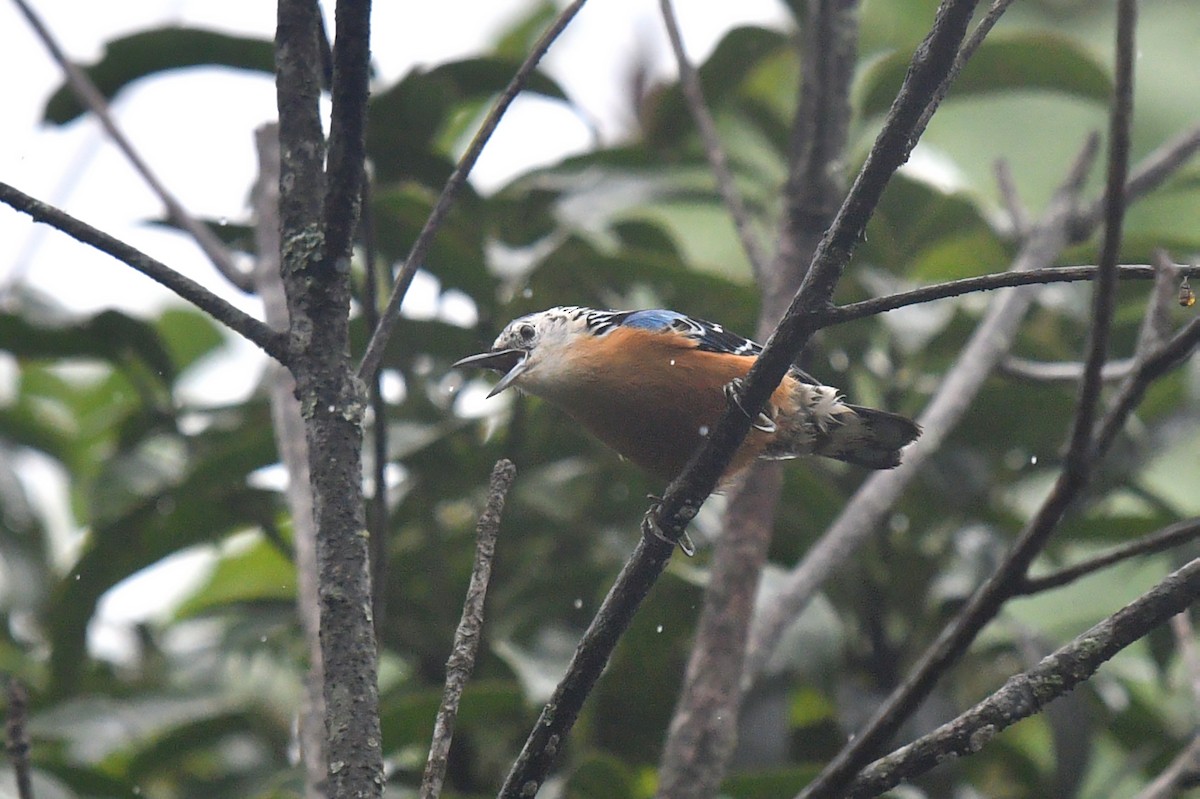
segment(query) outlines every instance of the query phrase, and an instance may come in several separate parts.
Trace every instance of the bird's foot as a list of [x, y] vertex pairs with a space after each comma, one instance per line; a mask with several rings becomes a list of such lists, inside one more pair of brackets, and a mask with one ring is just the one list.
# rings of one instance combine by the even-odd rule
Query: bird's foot
[[724, 391], [727, 401], [735, 406], [752, 421], [753, 428], [765, 433], [774, 433], [777, 428], [773, 419], [765, 412], [772, 407], [768, 404], [765, 410], [752, 417], [745, 409], [741, 403], [740, 394], [744, 381], [740, 378], [735, 378], [724, 386]]
[[641, 525], [641, 530], [644, 537], [654, 537], [673, 546], [677, 545], [689, 557], [694, 556], [696, 549], [686, 530], [681, 532], [678, 540], [674, 541], [666, 536], [659, 526], [655, 517], [661, 506], [662, 498], [650, 494], [647, 498], [654, 502], [644, 516]]

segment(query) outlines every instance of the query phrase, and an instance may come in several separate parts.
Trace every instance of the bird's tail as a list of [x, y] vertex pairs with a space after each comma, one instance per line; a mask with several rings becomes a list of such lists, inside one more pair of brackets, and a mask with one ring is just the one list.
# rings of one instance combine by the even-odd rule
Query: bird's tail
[[852, 405], [844, 405], [851, 413], [840, 413], [837, 418], [839, 424], [832, 424], [817, 436], [811, 448], [814, 454], [872, 469], [889, 469], [900, 464], [900, 450], [921, 435], [921, 426], [901, 415], [876, 409]]

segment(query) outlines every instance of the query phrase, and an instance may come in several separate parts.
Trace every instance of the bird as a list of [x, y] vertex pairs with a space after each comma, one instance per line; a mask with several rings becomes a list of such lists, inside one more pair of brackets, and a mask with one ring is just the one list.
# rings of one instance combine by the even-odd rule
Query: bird
[[[453, 367], [483, 367], [503, 374], [487, 396], [492, 397], [511, 387], [539, 397], [571, 417], [599, 440], [652, 475], [669, 482], [678, 475], [732, 402], [739, 407], [739, 387], [763, 347], [716, 324], [666, 309], [616, 311], [564, 305], [516, 318], [504, 328], [488, 351], [460, 359]], [[815, 454], [871, 469], [891, 469], [900, 463], [900, 450], [920, 436], [921, 427], [903, 415], [845, 403], [840, 392], [792, 366], [763, 410], [752, 418], [752, 429], [733, 457], [719, 484], [725, 486], [757, 459], [780, 460]]]

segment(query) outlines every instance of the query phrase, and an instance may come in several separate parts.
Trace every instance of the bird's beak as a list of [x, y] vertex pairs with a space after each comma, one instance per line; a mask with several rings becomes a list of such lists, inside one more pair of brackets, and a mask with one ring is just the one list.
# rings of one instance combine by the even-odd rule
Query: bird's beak
[[505, 349], [478, 354], [464, 358], [454, 363], [451, 367], [472, 366], [485, 368], [505, 373], [501, 379], [488, 394], [488, 398], [495, 396], [511, 385], [522, 373], [526, 368], [528, 356], [528, 351], [516, 349]]

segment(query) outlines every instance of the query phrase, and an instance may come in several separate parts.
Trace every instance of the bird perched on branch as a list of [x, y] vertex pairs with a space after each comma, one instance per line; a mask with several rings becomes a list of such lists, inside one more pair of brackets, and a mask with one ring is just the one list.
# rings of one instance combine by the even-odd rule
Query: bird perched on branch
[[[651, 473], [668, 481], [676, 477], [731, 403], [738, 404], [738, 386], [763, 348], [715, 324], [668, 310], [609, 311], [578, 307], [559, 307], [517, 318], [504, 328], [489, 351], [460, 360], [454, 366], [480, 366], [503, 374], [489, 398], [512, 386], [542, 398], [571, 416], [605, 444]], [[756, 459], [788, 459], [813, 453], [875, 470], [898, 466], [901, 449], [920, 435], [920, 427], [908, 418], [884, 411], [847, 404], [838, 392], [793, 366], [773, 394], [721, 479], [726, 482]]]

